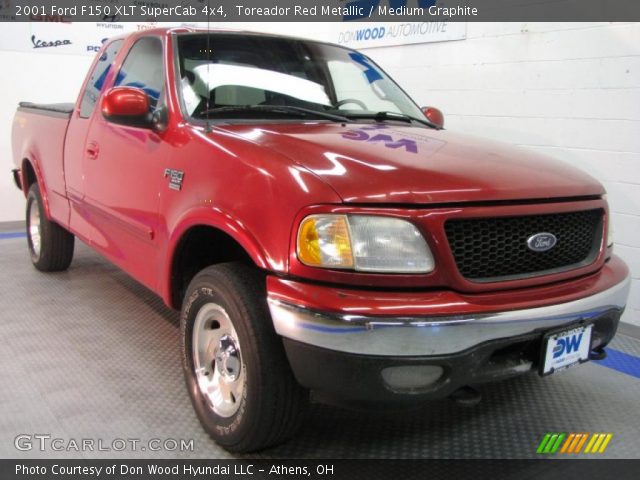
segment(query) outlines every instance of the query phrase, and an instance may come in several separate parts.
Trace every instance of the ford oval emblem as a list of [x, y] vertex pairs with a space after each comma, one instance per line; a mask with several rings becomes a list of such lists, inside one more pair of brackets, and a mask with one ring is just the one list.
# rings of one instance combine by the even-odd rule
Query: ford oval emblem
[[527, 245], [529, 249], [535, 252], [543, 252], [551, 250], [555, 246], [557, 242], [557, 238], [553, 233], [538, 233], [533, 235], [527, 239]]

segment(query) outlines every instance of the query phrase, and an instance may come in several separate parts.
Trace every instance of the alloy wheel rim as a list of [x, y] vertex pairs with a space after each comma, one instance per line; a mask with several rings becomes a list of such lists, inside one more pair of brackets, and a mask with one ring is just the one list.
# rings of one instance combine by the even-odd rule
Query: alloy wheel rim
[[196, 381], [201, 394], [213, 411], [219, 416], [227, 418], [235, 414], [238, 410], [244, 393], [246, 374], [237, 333], [225, 309], [216, 303], [208, 303], [200, 309], [194, 320], [192, 350]]
[[41, 249], [41, 218], [38, 205], [35, 200], [30, 203], [29, 214], [29, 232], [28, 230], [32, 250], [35, 256], [39, 257]]

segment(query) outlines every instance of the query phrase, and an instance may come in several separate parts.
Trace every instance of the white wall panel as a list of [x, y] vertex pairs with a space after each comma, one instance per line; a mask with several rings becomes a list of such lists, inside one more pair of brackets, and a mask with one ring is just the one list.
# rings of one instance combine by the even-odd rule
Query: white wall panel
[[2, 94], [0, 102], [0, 221], [9, 221], [22, 220], [24, 216], [24, 197], [14, 184], [10, 171], [13, 167], [11, 155], [11, 134], [12, 120], [19, 101], [47, 102], [49, 103], [74, 101], [84, 79], [84, 72], [90, 67], [92, 56], [76, 55], [46, 54], [11, 51], [0, 51], [0, 90]]

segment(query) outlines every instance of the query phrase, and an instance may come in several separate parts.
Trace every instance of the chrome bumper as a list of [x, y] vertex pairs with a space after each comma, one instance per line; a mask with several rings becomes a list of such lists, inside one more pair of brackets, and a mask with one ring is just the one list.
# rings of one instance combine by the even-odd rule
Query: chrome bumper
[[336, 351], [357, 354], [383, 356], [431, 356], [457, 353], [487, 341], [527, 334], [597, 317], [611, 310], [621, 311], [626, 305], [631, 279], [628, 275], [624, 280], [606, 291], [571, 302], [536, 308], [469, 316], [389, 318], [319, 312], [287, 303], [268, 297], [268, 303], [276, 332], [284, 337], [307, 344]]

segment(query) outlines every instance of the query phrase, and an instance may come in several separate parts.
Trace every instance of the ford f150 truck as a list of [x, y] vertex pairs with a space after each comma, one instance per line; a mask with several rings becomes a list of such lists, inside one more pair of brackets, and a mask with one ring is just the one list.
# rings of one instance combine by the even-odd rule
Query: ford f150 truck
[[478, 398], [472, 386], [532, 371], [544, 376], [588, 360], [603, 359], [626, 303], [630, 281], [627, 266], [614, 255], [605, 189], [590, 176], [543, 156], [445, 130], [440, 110], [420, 107], [371, 59], [359, 52], [331, 44], [263, 34], [178, 28], [149, 30], [107, 40], [94, 61], [75, 104], [20, 104], [12, 131], [15, 184], [25, 193], [28, 246], [33, 264], [42, 272], [68, 269], [77, 237], [162, 297], [168, 306], [181, 310], [182, 361], [188, 392], [202, 425], [215, 440], [231, 451], [253, 451], [288, 439], [300, 423], [310, 390], [354, 404], [408, 404], [450, 396], [471, 404]]

